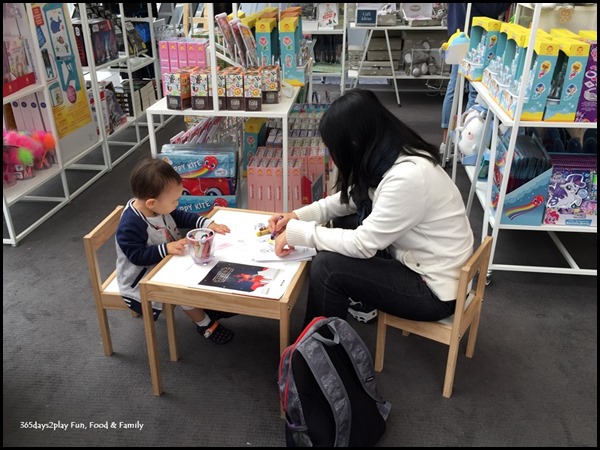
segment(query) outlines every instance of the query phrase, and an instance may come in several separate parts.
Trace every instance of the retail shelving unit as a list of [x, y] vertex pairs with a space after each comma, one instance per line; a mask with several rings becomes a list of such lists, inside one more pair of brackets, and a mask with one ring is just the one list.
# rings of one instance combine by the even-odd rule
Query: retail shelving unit
[[[490, 165], [487, 182], [477, 181], [477, 174], [475, 168], [480, 165], [483, 146], [481, 146], [475, 166], [464, 166], [465, 170], [472, 184], [468, 202], [469, 208], [473, 195], [476, 195], [484, 210], [482, 238], [488, 235], [488, 226], [492, 228], [493, 245], [488, 272], [488, 276], [495, 270], [581, 275], [597, 276], [597, 270], [581, 268], [557, 235], [558, 232], [597, 234], [597, 227], [554, 225], [544, 225], [530, 226], [501, 224], [502, 213], [508, 184], [509, 176], [505, 174], [501, 183], [498, 203], [495, 211], [491, 206], [493, 175], [493, 171]], [[500, 230], [516, 230], [539, 231], [547, 232], [567, 263], [569, 267], [558, 267], [532, 266], [494, 263], [494, 257]], [[511, 129], [509, 144], [507, 151], [504, 173], [509, 175], [513, 159], [516, 141], [519, 127], [552, 128], [567, 128], [576, 129], [597, 128], [597, 123], [569, 122], [520, 121], [529, 71], [524, 71], [519, 92], [519, 99], [513, 120], [506, 113], [494, 100], [485, 86], [478, 82], [472, 83], [479, 94], [480, 98], [489, 108], [488, 116], [493, 117], [493, 129], [492, 133], [490, 161], [495, 161], [499, 127], [500, 123]], [[541, 4], [537, 4], [535, 8], [532, 23], [532, 29], [537, 29], [540, 15]], [[530, 45], [527, 50], [524, 67], [530, 67], [533, 53], [533, 46]]]
[[[373, 26], [357, 25], [354, 21], [349, 24], [351, 30], [363, 30], [367, 31], [364, 42], [363, 53], [357, 69], [348, 69], [348, 78], [353, 80], [351, 84], [353, 88], [357, 86], [361, 78], [366, 78], [391, 79], [394, 85], [394, 89], [398, 105], [402, 105], [401, 104], [397, 80], [446, 80], [450, 77], [446, 75], [422, 75], [419, 77], [397, 73], [394, 64], [390, 42], [389, 31], [411, 31], [415, 32], [426, 31], [447, 31], [447, 27], [439, 26], [433, 26], [413, 27], [404, 25], [398, 26]], [[386, 41], [389, 60], [381, 63], [390, 65], [391, 71], [391, 76], [381, 75], [368, 75], [362, 74], [363, 65], [366, 59], [369, 45], [375, 31], [383, 31]]]
[[[287, 193], [288, 179], [288, 119], [290, 111], [296, 100], [300, 91], [300, 87], [287, 87], [283, 86], [280, 104], [262, 105], [262, 111], [243, 111], [219, 110], [217, 89], [213, 89], [213, 104], [216, 108], [211, 111], [202, 111], [189, 109], [183, 110], [167, 109], [166, 98], [160, 100], [146, 110], [149, 129], [149, 141], [152, 155], [156, 157], [159, 152], [154, 131], [154, 116], [182, 116], [186, 115], [201, 116], [238, 117], [242, 118], [261, 117], [282, 119], [283, 173], [283, 191]], [[214, 44], [215, 40], [215, 27], [214, 20], [210, 19], [208, 23], [210, 47], [210, 63], [212, 79], [212, 85], [216, 86], [217, 74], [216, 70], [217, 64], [217, 57]], [[207, 17], [214, 18], [213, 4], [208, 3], [205, 10]], [[288, 211], [288, 198], [284, 195], [283, 204], [284, 211]]]
[[[87, 72], [90, 79], [95, 104], [100, 106], [99, 74], [103, 72], [121, 73], [126, 72], [128, 77], [126, 82], [130, 84], [130, 92], [134, 93], [133, 73], [148, 66], [153, 65], [155, 74], [160, 74], [160, 66], [157, 58], [156, 43], [152, 13], [152, 3], [147, 3], [148, 18], [129, 18], [125, 16], [123, 3], [119, 3], [121, 30], [123, 30], [124, 52], [120, 52], [119, 57], [101, 65], [96, 65], [91, 56]], [[111, 133], [107, 135], [103, 114], [97, 114], [98, 125], [100, 132], [100, 140], [109, 170], [119, 163], [133, 152], [148, 139], [148, 134], [143, 132], [142, 128], [149, 125], [141, 120], [144, 116], [144, 112], [131, 116], [127, 116], [127, 121]], [[130, 55], [126, 27], [126, 22], [145, 22], [149, 24], [150, 38], [150, 45], [152, 45], [152, 56], [142, 53], [138, 55]], [[78, 3], [82, 23], [83, 35], [87, 55], [93, 55], [93, 44], [90, 35], [86, 7], [86, 3]], [[134, 140], [119, 140], [126, 135], [125, 130], [134, 130], [135, 134]], [[138, 111], [138, 99], [132, 94], [132, 111]], [[157, 81], [156, 86], [158, 98], [162, 97], [162, 84]], [[165, 123], [161, 120], [155, 125], [160, 128]], [[119, 154], [113, 154], [115, 148], [120, 150], [114, 152]]]
[[303, 23], [303, 34], [306, 35], [316, 36], [323, 35], [342, 35], [342, 41], [341, 62], [338, 64], [333, 64], [327, 65], [327, 69], [334, 69], [329, 72], [325, 71], [320, 71], [324, 68], [315, 63], [313, 66], [311, 81], [313, 84], [315, 78], [336, 77], [340, 77], [340, 94], [342, 95], [344, 92], [346, 73], [346, 64], [347, 22], [347, 3], [343, 3], [343, 21], [332, 29], [319, 28], [315, 25], [307, 26]]
[[[108, 166], [104, 163], [85, 163], [81, 161], [96, 149], [99, 143], [93, 139], [84, 139], [80, 141], [81, 135], [71, 133], [56, 141], [57, 164], [43, 170], [35, 170], [33, 178], [18, 181], [15, 185], [3, 189], [3, 215], [8, 237], [3, 237], [3, 244], [17, 245], [19, 241], [38, 227], [106, 172]], [[53, 104], [47, 82], [44, 78], [46, 71], [42, 70], [45, 66], [38, 40], [37, 30], [31, 3], [25, 3], [25, 16], [21, 19], [26, 25], [29, 44], [33, 58], [32, 64], [36, 75], [36, 84], [27, 87], [9, 96], [3, 98], [3, 105], [9, 104], [16, 99], [21, 99], [30, 94], [42, 94], [48, 108], [49, 130], [55, 137], [59, 136], [54, 116], [50, 107]], [[77, 186], [74, 190], [70, 189], [67, 170], [85, 172], [85, 181]], [[21, 230], [17, 230], [12, 209], [16, 208], [18, 203], [34, 205], [25, 213], [20, 214], [18, 220]], [[74, 71], [73, 75], [79, 76], [81, 69], [76, 63], [68, 69]], [[89, 125], [84, 125], [79, 131], [85, 134]], [[41, 203], [53, 205], [41, 207]]]

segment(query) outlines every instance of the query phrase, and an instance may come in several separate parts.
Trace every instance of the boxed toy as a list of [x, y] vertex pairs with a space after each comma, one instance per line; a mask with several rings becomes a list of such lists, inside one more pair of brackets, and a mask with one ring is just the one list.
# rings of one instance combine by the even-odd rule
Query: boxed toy
[[206, 68], [204, 69], [198, 69], [190, 74], [191, 104], [193, 110], [213, 110], [213, 100], [210, 68]]
[[575, 122], [597, 122], [597, 34], [596, 30], [583, 30], [578, 33], [581, 39], [590, 45], [590, 52], [585, 70], [581, 93], [578, 104], [576, 113]]
[[473, 17], [471, 26], [469, 48], [466, 57], [461, 61], [460, 70], [463, 75], [470, 81], [481, 81], [483, 75], [483, 71], [487, 66], [490, 60], [494, 59], [499, 35], [502, 22], [501, 21], [485, 17]]
[[238, 204], [237, 195], [212, 196], [214, 195], [203, 196], [181, 195], [177, 209], [203, 215], [207, 214], [217, 206], [235, 208]]
[[279, 38], [276, 18], [262, 18], [256, 21], [255, 34], [258, 55], [261, 65], [273, 64], [279, 57]]
[[232, 67], [227, 69], [225, 73], [226, 92], [227, 102], [227, 109], [230, 110], [242, 111], [245, 109], [244, 86], [244, 76], [243, 69], [239, 67], [234, 68]]
[[[101, 65], [118, 58], [118, 45], [114, 29], [110, 21], [106, 19], [95, 18], [97, 19], [88, 19], [93, 50], [93, 56], [95, 65]], [[90, 66], [90, 61], [87, 56], [83, 37], [83, 25], [80, 19], [73, 19], [73, 26], [80, 59], [82, 66]]]
[[574, 122], [585, 74], [584, 70], [587, 65], [591, 45], [581, 40], [574, 40], [560, 36], [556, 36], [560, 46], [557, 63], [552, 78], [550, 92], [547, 99], [546, 109], [544, 115], [544, 121]]
[[[35, 83], [35, 75], [26, 55], [25, 40], [20, 36], [6, 36], [3, 41], [3, 96], [8, 96], [27, 86]], [[47, 50], [45, 54], [48, 58]]]
[[551, 154], [553, 168], [551, 177], [548, 187], [548, 196], [544, 218], [544, 224], [554, 225], [597, 226], [597, 155], [563, 154]]
[[550, 159], [537, 138], [526, 135], [518, 135], [510, 171], [508, 175], [504, 171], [506, 165], [508, 152], [506, 139], [502, 137], [498, 139], [495, 162], [493, 170], [492, 197], [491, 201], [492, 207], [496, 209], [500, 196], [500, 189], [505, 175], [509, 177], [506, 190], [501, 219], [501, 224], [539, 226], [542, 222], [548, 191], [548, 185], [552, 171]]
[[256, 152], [259, 146], [265, 145], [266, 118], [250, 118], [245, 121], [244, 128], [243, 146], [242, 155], [242, 175], [246, 178], [248, 163], [251, 158]]
[[284, 79], [295, 79], [294, 73], [297, 66], [297, 56], [300, 49], [300, 43], [297, 36], [297, 30], [299, 25], [299, 21], [298, 17], [286, 17], [279, 22], [279, 33], [281, 56], [281, 63]]
[[[526, 87], [521, 116], [521, 120], [528, 121], [541, 121], [544, 115], [544, 111], [548, 96], [551, 90], [551, 85], [553, 70], [557, 63], [559, 47], [555, 41], [547, 38], [539, 38], [539, 32], [534, 47], [534, 52], [532, 62], [532, 67], [529, 73], [528, 83]], [[504, 89], [501, 101], [501, 105], [506, 111], [511, 118], [515, 117], [519, 91], [521, 86], [522, 72], [520, 78], [514, 78], [511, 85]]]
[[197, 178], [201, 177], [220, 178], [235, 178], [237, 173], [236, 166], [236, 151], [232, 144], [166, 144], [162, 147], [161, 152], [158, 156], [173, 166], [174, 169], [180, 174], [182, 178]]
[[167, 100], [167, 109], [184, 110], [191, 107], [190, 73], [185, 71], [180, 71], [175, 73], [166, 73], [163, 75]]
[[256, 68], [247, 68], [243, 76], [243, 86], [245, 102], [245, 111], [262, 111], [262, 76], [260, 68], [254, 67]]
[[279, 104], [280, 86], [280, 72], [279, 65], [275, 64], [276, 65], [266, 65], [261, 68], [262, 84], [262, 100], [264, 104]]

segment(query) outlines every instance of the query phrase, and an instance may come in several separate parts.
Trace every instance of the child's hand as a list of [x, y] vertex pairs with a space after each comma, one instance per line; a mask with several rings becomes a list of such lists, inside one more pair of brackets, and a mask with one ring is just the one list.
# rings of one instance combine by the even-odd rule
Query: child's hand
[[180, 240], [167, 243], [167, 252], [168, 254], [177, 255], [184, 255], [186, 252], [186, 245], [187, 241], [184, 237], [184, 239], [180, 239]]
[[210, 229], [220, 234], [225, 234], [230, 232], [230, 230], [227, 225], [221, 224], [217, 224], [216, 222], [212, 222], [208, 227]]

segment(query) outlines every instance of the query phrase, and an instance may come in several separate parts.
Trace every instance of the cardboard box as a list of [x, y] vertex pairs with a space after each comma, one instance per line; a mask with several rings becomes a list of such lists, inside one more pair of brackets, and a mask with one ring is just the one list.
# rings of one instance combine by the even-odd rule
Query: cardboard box
[[[94, 64], [101, 65], [118, 58], [118, 48], [117, 41], [114, 29], [110, 21], [106, 19], [95, 18], [93, 19], [88, 19], [88, 23], [90, 30], [90, 35], [92, 43]], [[73, 25], [75, 37], [82, 66], [89, 66], [91, 62], [87, 54], [83, 37], [83, 25], [80, 19], [73, 19]]]
[[596, 30], [581, 30], [578, 34], [582, 40], [590, 45], [590, 51], [586, 67], [579, 100], [576, 113], [575, 122], [597, 122], [597, 34]]
[[170, 73], [164, 74], [165, 90], [167, 101], [167, 109], [184, 110], [191, 107], [191, 100], [190, 77], [189, 72], [178, 72], [176, 73]]
[[242, 174], [245, 178], [247, 175], [247, 170], [250, 159], [256, 154], [258, 147], [264, 145], [266, 128], [266, 118], [248, 118], [244, 125], [243, 145], [242, 152]]

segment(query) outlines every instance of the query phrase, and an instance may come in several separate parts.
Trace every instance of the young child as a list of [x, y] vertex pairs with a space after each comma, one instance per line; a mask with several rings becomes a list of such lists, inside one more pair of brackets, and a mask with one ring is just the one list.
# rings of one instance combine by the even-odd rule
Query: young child
[[[165, 161], [148, 157], [140, 160], [134, 168], [130, 178], [130, 184], [134, 198], [128, 201], [120, 220], [116, 234], [117, 264], [117, 276], [120, 292], [129, 308], [141, 315], [141, 311], [139, 281], [159, 262], [169, 254], [178, 255], [186, 254], [186, 239], [181, 237], [179, 228], [208, 228], [220, 234], [230, 233], [230, 229], [225, 225], [215, 223], [211, 219], [177, 209], [178, 201], [182, 194], [182, 181], [180, 175]], [[229, 317], [235, 314], [200, 309], [181, 305], [182, 309], [196, 323], [198, 332], [205, 337], [218, 344], [225, 344], [233, 338], [234, 333], [219, 323], [218, 319]], [[153, 302], [153, 316], [156, 321], [162, 309], [162, 304]]]

